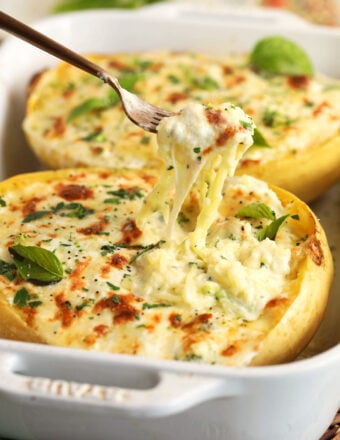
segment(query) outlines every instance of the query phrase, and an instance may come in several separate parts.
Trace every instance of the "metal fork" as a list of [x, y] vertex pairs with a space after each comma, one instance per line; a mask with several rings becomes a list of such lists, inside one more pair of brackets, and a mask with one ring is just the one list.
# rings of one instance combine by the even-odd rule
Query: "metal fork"
[[171, 116], [173, 113], [157, 107], [145, 101], [136, 95], [121, 87], [117, 78], [113, 77], [101, 67], [97, 65], [66, 47], [16, 19], [0, 11], [0, 28], [51, 54], [56, 57], [65, 61], [99, 78], [115, 89], [121, 100], [125, 113], [132, 122], [147, 131], [156, 133], [159, 122], [165, 117]]

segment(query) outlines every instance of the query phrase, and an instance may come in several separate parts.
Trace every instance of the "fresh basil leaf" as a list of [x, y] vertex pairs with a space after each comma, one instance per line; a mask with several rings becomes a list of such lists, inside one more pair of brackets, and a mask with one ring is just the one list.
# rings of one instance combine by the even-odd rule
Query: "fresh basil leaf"
[[59, 260], [53, 252], [37, 246], [26, 246], [19, 244], [9, 247], [9, 251], [13, 258], [15, 264], [21, 277], [27, 280], [31, 280], [40, 281], [45, 283], [61, 281], [63, 275], [63, 269]]
[[14, 264], [5, 262], [6, 261], [0, 260], [0, 275], [2, 275], [6, 277], [9, 281], [13, 281], [15, 279], [16, 273], [16, 267]]
[[253, 138], [253, 142], [254, 146], [268, 148], [272, 148], [264, 137], [263, 135], [258, 128], [255, 128], [254, 131]]
[[283, 37], [279, 36], [270, 36], [262, 39], [255, 45], [250, 55], [250, 64], [257, 70], [261, 72], [267, 72], [272, 74], [287, 75], [302, 75], [313, 76], [314, 70], [310, 59], [304, 50], [294, 42]]
[[262, 241], [267, 238], [271, 240], [275, 240], [278, 231], [280, 227], [285, 221], [289, 216], [290, 215], [285, 215], [278, 218], [271, 223], [260, 231], [257, 235], [257, 240]]
[[239, 209], [235, 215], [238, 217], [261, 218], [265, 218], [271, 220], [275, 220], [276, 216], [275, 217], [275, 212], [268, 206], [265, 204], [261, 202], [255, 202], [250, 204], [249, 204]]
[[6, 205], [6, 201], [2, 198], [0, 196], [0, 207], [5, 207]]

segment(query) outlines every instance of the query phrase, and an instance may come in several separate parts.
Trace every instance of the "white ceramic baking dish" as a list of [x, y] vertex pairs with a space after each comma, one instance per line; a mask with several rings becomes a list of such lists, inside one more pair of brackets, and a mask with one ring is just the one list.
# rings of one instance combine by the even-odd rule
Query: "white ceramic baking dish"
[[[285, 365], [237, 369], [181, 362], [144, 359], [130, 356], [91, 352], [10, 341], [0, 340], [0, 435], [19, 439], [58, 440], [62, 439], [143, 440], [318, 440], [329, 424], [340, 405], [340, 304], [339, 279], [336, 277], [325, 318], [318, 333], [300, 360]], [[154, 49], [186, 49], [219, 54], [249, 50], [258, 38], [268, 34], [280, 34], [293, 38], [307, 50], [318, 70], [340, 78], [340, 60], [338, 53], [340, 30], [313, 27], [290, 15], [270, 11], [193, 7], [188, 5], [168, 4], [131, 12], [121, 11], [96, 11], [52, 17], [37, 24], [37, 28], [80, 52], [106, 52]], [[3, 44], [0, 55], [0, 178], [40, 168], [28, 148], [21, 131], [21, 124], [24, 113], [25, 89], [32, 74], [58, 61], [23, 42], [11, 38]], [[327, 232], [337, 265], [340, 261], [339, 246], [339, 199], [340, 189], [339, 184], [313, 205]]]

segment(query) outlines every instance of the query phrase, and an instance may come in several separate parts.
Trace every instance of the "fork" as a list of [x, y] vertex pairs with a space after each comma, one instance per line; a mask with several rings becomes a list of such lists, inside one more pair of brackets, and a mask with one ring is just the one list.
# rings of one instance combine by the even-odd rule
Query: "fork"
[[165, 117], [170, 117], [172, 113], [153, 105], [134, 94], [121, 87], [117, 78], [113, 77], [101, 67], [52, 39], [12, 17], [0, 11], [0, 28], [33, 45], [52, 55], [69, 63], [88, 73], [97, 77], [112, 87], [117, 93], [122, 103], [124, 111], [127, 116], [133, 123], [147, 131], [156, 133], [160, 122]]

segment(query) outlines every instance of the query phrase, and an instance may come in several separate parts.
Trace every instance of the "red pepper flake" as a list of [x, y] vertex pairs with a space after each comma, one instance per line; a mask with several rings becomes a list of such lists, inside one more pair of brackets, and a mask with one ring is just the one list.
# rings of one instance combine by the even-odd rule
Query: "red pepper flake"
[[103, 218], [97, 222], [93, 224], [86, 227], [77, 229], [77, 233], [78, 232], [84, 235], [94, 235], [98, 234], [104, 230], [108, 222], [108, 221]]
[[104, 172], [100, 172], [99, 177], [102, 179], [106, 179], [112, 176], [112, 173], [109, 171], [102, 171]]
[[233, 74], [234, 70], [231, 66], [225, 65], [223, 66], [222, 67], [223, 74], [228, 75]]
[[207, 324], [212, 317], [213, 315], [210, 313], [205, 313], [197, 316], [191, 321], [183, 326], [182, 328], [186, 330], [189, 330], [194, 329], [201, 326], [203, 324]]
[[49, 134], [53, 137], [60, 137], [65, 131], [66, 127], [64, 121], [62, 117], [55, 117], [54, 119], [52, 131], [51, 130]]
[[108, 262], [108, 264], [105, 264], [101, 269], [101, 276], [106, 279], [108, 275], [112, 269], [114, 267], [118, 269], [122, 269], [125, 265], [127, 265], [129, 260], [124, 256], [118, 253], [115, 253], [115, 254], [111, 256]]
[[155, 185], [158, 179], [156, 176], [151, 175], [147, 174], [143, 174], [142, 176], [141, 174], [141, 178], [147, 183], [153, 186]]
[[203, 150], [202, 155], [206, 155], [212, 152], [213, 150], [213, 146], [212, 148], [211, 146]]
[[260, 160], [258, 159], [245, 159], [241, 161], [241, 166], [243, 167], [247, 167], [259, 164], [260, 162]]
[[230, 345], [225, 349], [221, 352], [221, 355], [226, 357], [233, 356], [236, 354], [239, 349], [237, 346], [238, 345], [231, 344], [233, 345]]
[[123, 235], [121, 243], [130, 244], [135, 241], [142, 235], [142, 231], [140, 231], [136, 224], [134, 220], [128, 220], [128, 221], [124, 223], [121, 229], [121, 231]]
[[287, 80], [289, 86], [295, 89], [306, 89], [308, 86], [310, 82], [310, 78], [306, 75], [292, 75], [294, 76], [289, 76]]
[[116, 253], [110, 257], [110, 265], [119, 269], [120, 269], [125, 266], [128, 262], [129, 260], [124, 256], [118, 253]]
[[37, 309], [29, 306], [26, 306], [22, 308], [22, 310], [25, 314], [26, 318], [26, 322], [28, 326], [32, 327], [34, 322], [34, 319], [36, 315], [37, 311]]
[[313, 112], [314, 117], [315, 116], [319, 116], [318, 115], [323, 112], [323, 110], [327, 107], [329, 107], [329, 103], [326, 101], [324, 101], [322, 102], [316, 106]]
[[118, 60], [114, 59], [112, 59], [111, 61], [110, 59], [109, 66], [111, 68], [116, 69], [120, 71], [126, 71], [124, 72], [130, 71], [131, 73], [132, 69], [131, 68], [122, 62]]
[[186, 100], [188, 97], [188, 95], [186, 93], [182, 92], [175, 92], [168, 95], [169, 96], [165, 99], [169, 102], [173, 104], [175, 104], [180, 101]]
[[207, 119], [210, 124], [219, 125], [225, 122], [225, 118], [223, 117], [222, 112], [220, 109], [206, 109], [206, 115]]
[[219, 146], [223, 146], [228, 140], [229, 139], [235, 135], [236, 131], [237, 131], [235, 127], [227, 127], [224, 131], [219, 134], [216, 140], [216, 145]]
[[103, 147], [99, 146], [91, 146], [91, 150], [92, 154], [96, 155], [97, 156], [103, 153]]
[[71, 286], [71, 290], [78, 290], [82, 289], [85, 285], [85, 283], [82, 277], [83, 272], [84, 272], [90, 263], [91, 261], [91, 257], [87, 257], [86, 260], [77, 262], [75, 268], [71, 273], [69, 277], [72, 283]]
[[84, 185], [71, 184], [65, 185], [61, 183], [57, 185], [56, 190], [59, 196], [60, 197], [68, 201], [83, 200], [90, 199], [93, 195], [93, 191]]
[[22, 209], [23, 216], [25, 217], [35, 212], [36, 210], [36, 204], [42, 200], [42, 198], [34, 197], [32, 197], [32, 198], [26, 201]]
[[69, 301], [66, 300], [64, 293], [60, 293], [54, 297], [55, 301], [55, 302], [59, 312], [58, 316], [61, 320], [62, 327], [69, 327], [72, 323], [74, 318], [77, 314], [77, 310], [73, 309]]
[[109, 327], [106, 325], [102, 324], [94, 327], [93, 329], [97, 336], [103, 336], [107, 334], [109, 330]]
[[169, 316], [169, 321], [172, 327], [177, 328], [178, 328], [182, 326], [182, 322], [181, 317], [178, 313], [174, 312], [172, 312]]
[[109, 297], [101, 299], [95, 304], [94, 308], [94, 312], [98, 313], [106, 309], [112, 310], [113, 315], [113, 324], [123, 324], [129, 321], [135, 320], [137, 315], [138, 315], [138, 311], [132, 304], [136, 299], [132, 292], [124, 295], [114, 294]]

